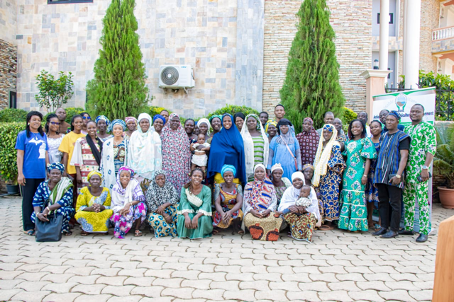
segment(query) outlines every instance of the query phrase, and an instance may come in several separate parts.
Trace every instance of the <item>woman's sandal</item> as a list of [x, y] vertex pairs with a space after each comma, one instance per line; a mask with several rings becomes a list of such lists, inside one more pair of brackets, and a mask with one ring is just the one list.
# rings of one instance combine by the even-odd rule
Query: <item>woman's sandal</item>
[[35, 234], [35, 230], [33, 229], [31, 229], [27, 231], [24, 231], [24, 234], [26, 234], [30, 236], [34, 236]]
[[320, 230], [325, 231], [333, 230], [334, 228], [333, 226], [325, 225], [321, 225], [319, 228]]
[[217, 235], [219, 232], [219, 230], [215, 229], [213, 229], [212, 234], [213, 235]]
[[67, 231], [69, 232], [64, 232], [63, 235], [66, 236], [71, 236], [72, 235], [72, 231]]
[[83, 230], [82, 230], [80, 234], [82, 236], [87, 236], [89, 233]]
[[138, 237], [140, 237], [144, 234], [139, 230], [135, 230], [135, 235], [133, 236]]

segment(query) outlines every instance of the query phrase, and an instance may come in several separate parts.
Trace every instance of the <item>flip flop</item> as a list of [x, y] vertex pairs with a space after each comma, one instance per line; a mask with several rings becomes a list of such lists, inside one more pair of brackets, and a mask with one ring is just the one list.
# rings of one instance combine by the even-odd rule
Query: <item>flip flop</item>
[[144, 234], [139, 230], [136, 230], [135, 233], [134, 237], [135, 236], [136, 237], [140, 237]]
[[35, 230], [33, 229], [31, 229], [27, 231], [24, 231], [24, 234], [26, 234], [30, 236], [34, 236], [35, 234]]

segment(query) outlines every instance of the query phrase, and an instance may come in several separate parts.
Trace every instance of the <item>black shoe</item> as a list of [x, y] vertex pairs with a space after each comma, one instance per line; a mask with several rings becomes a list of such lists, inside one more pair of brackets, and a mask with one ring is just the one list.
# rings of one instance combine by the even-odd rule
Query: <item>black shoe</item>
[[410, 230], [410, 231], [403, 229], [399, 231], [398, 234], [401, 235], [414, 235], [414, 232]]
[[389, 231], [385, 234], [380, 237], [382, 238], [393, 238], [398, 236], [398, 233], [394, 231], [391, 230]]
[[387, 233], [387, 229], [382, 227], [381, 228], [373, 233], [372, 234], [373, 236], [377, 236], [382, 235], [386, 233]]
[[420, 234], [416, 240], [416, 242], [422, 243], [427, 241], [428, 239], [428, 235], [422, 234]]

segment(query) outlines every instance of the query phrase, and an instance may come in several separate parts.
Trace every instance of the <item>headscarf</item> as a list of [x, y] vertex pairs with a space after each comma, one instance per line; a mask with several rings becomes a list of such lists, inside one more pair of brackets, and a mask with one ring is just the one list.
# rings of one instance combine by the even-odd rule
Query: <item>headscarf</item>
[[169, 182], [173, 184], [178, 193], [184, 185], [189, 181], [190, 165], [191, 154], [189, 140], [188, 136], [180, 122], [178, 127], [175, 131], [171, 127], [171, 120], [176, 117], [180, 118], [176, 113], [172, 113], [169, 118], [169, 122], [164, 127], [161, 134], [162, 150], [162, 168], [167, 174]]
[[157, 119], [161, 119], [163, 121], [163, 125], [167, 124], [166, 123], [165, 117], [161, 116], [163, 115], [157, 114], [153, 117], [153, 125], [156, 120]]
[[276, 170], [281, 170], [283, 173], [284, 171], [281, 164], [279, 163], [277, 163], [275, 164], [271, 167], [271, 174]]
[[102, 174], [96, 171], [91, 171], [87, 176], [87, 180], [90, 181], [91, 177], [94, 175], [98, 175], [101, 179], [102, 181]]
[[401, 119], [401, 117], [398, 112], [397, 112], [393, 110], [393, 111], [390, 112], [389, 115], [396, 117], [399, 122]]
[[296, 136], [300, 146], [302, 163], [303, 165], [308, 163], [313, 164], [314, 160], [317, 150], [319, 138], [319, 136], [317, 132], [313, 126], [313, 121], [310, 117], [306, 117], [303, 121], [303, 123], [309, 121], [311, 124], [311, 129], [307, 132], [303, 131]]
[[107, 126], [109, 126], [110, 122], [110, 120], [104, 115], [99, 115], [95, 120], [95, 122], [97, 125], [100, 120], [104, 120], [105, 121]]
[[155, 213], [160, 206], [166, 203], [175, 204], [178, 202], [179, 197], [175, 188], [170, 182], [167, 178], [166, 179], [163, 187], [160, 187], [156, 182], [156, 177], [159, 175], [163, 175], [166, 177], [166, 172], [162, 170], [156, 170], [151, 182], [147, 190], [146, 194], [146, 198], [148, 209], [150, 213]]
[[[277, 127], [278, 136], [277, 137], [276, 142], [280, 144], [284, 144], [289, 145], [293, 144], [293, 139], [292, 130], [293, 132], [292, 123], [287, 119], [283, 118], [278, 122]], [[289, 128], [288, 132], [285, 134], [282, 133], [280, 128], [285, 125], [290, 127], [287, 128]]]
[[270, 125], [275, 125], [273, 126], [277, 127], [277, 122], [273, 121], [268, 121], [265, 128], [266, 133], [268, 133], [269, 124]]
[[243, 121], [246, 121], [246, 119], [245, 115], [241, 112], [238, 112], [234, 114], [232, 122], [234, 123], [236, 122], [236, 118], [239, 117], [243, 119]]
[[125, 120], [126, 125], [128, 122], [132, 120], [133, 121], [134, 121], [137, 126], [137, 122], [138, 123], [136, 118], [134, 117], [126, 117]]
[[224, 177], [224, 173], [228, 171], [232, 172], [234, 177], [236, 176], [236, 168], [234, 166], [230, 165], [224, 165], [221, 170], [221, 172], [220, 172], [222, 177]]
[[[120, 175], [122, 171], [126, 171], [130, 172], [130, 176], [131, 178], [133, 177], [135, 173], [133, 169], [127, 166], [122, 166], [124, 167], [119, 168], [118, 173], [118, 175]], [[117, 176], [117, 180], [119, 180], [119, 176]]]
[[112, 132], [113, 128], [115, 125], [119, 125], [122, 126], [124, 132], [125, 130], [126, 132], [127, 127], [125, 122], [123, 120], [119, 119], [116, 119], [111, 122], [108, 128], [109, 133], [110, 132]]
[[203, 118], [201, 119], [197, 122], [197, 126], [198, 126], [200, 130], [200, 125], [204, 123], [207, 125], [207, 134], [205, 135], [210, 136], [210, 129], [211, 125], [209, 120], [205, 118]]
[[47, 170], [49, 174], [51, 171], [52, 170], [57, 169], [62, 173], [64, 173], [65, 169], [64, 165], [60, 163], [52, 163], [47, 165]]
[[305, 164], [303, 167], [302, 171], [304, 171], [308, 168], [310, 168], [313, 172], [314, 170], [314, 166], [310, 164]]
[[[237, 128], [233, 125], [229, 129], [223, 128], [213, 138], [211, 144], [210, 155], [208, 161], [208, 165], [207, 174], [208, 178], [214, 177], [216, 173], [220, 173], [224, 164], [229, 164], [234, 166], [237, 171], [237, 176], [243, 184], [247, 181], [245, 166], [244, 143], [241, 135]], [[229, 114], [223, 114], [221, 121], [223, 124], [223, 120], [227, 115], [231, 118], [233, 124], [233, 117]]]
[[[214, 118], [218, 118], [221, 120], [221, 124], [222, 122], [223, 114], [222, 116], [220, 115], [212, 115], [209, 119], [210, 125], [212, 121]], [[233, 117], [232, 119], [232, 123], [234, 123]]]
[[303, 173], [299, 171], [295, 172], [294, 172], [291, 177], [292, 181], [292, 182], [296, 179], [301, 179], [305, 184], [305, 178]]
[[[245, 214], [253, 209], [261, 213], [267, 210], [276, 201], [276, 195], [274, 186], [271, 181], [267, 178], [265, 173], [265, 178], [262, 180], [258, 180], [255, 176], [253, 182], [248, 183], [245, 188], [245, 192], [250, 191], [249, 196], [245, 202]], [[254, 173], [260, 166], [266, 173], [266, 169], [264, 165], [259, 164], [254, 167]]]
[[[241, 131], [241, 135], [243, 139], [244, 147], [245, 158], [246, 170], [246, 174], [249, 179], [252, 175], [255, 162], [255, 152], [256, 148], [254, 145], [253, 139], [246, 124], [245, 126], [244, 124]], [[257, 129], [259, 129], [263, 142], [263, 150], [259, 150], [263, 152], [263, 163], [268, 164], [269, 146], [269, 140], [265, 132], [258, 116], [254, 114], [250, 114], [245, 117], [244, 122], [247, 123], [248, 117], [253, 117], [257, 122]]]
[[[312, 183], [316, 188], [319, 184], [321, 176], [327, 175], [328, 167], [328, 162], [330, 159], [333, 146], [338, 145], [340, 148], [339, 142], [336, 141], [337, 137], [337, 131], [334, 125], [330, 124], [326, 124], [322, 129], [322, 134], [319, 140], [319, 143], [317, 151], [314, 162], [315, 167], [314, 172]], [[330, 139], [323, 149], [323, 144], [324, 140], [323, 133], [324, 129], [333, 133]]]
[[[131, 202], [134, 200], [146, 201], [139, 183], [136, 179], [133, 178], [134, 170], [126, 166], [124, 166], [119, 169], [116, 182], [112, 190], [112, 200], [111, 209], [116, 213], [124, 207], [126, 203]], [[131, 178], [126, 188], [123, 187], [120, 181], [121, 172], [129, 170]]]

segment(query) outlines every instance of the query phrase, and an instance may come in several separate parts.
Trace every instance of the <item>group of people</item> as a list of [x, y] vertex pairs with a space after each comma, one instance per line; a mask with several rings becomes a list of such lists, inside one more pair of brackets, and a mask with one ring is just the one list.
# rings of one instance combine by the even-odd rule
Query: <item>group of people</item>
[[[41, 113], [32, 110], [27, 116], [26, 129], [18, 134], [16, 145], [17, 152], [18, 182], [22, 187], [22, 215], [24, 232], [34, 236], [36, 219], [47, 222], [50, 215], [63, 215], [62, 234], [71, 235], [75, 223], [80, 224], [82, 236], [92, 233], [106, 233], [113, 226], [115, 238], [124, 238], [132, 228], [135, 236], [142, 236], [141, 227], [146, 220], [156, 237], [168, 236], [194, 239], [209, 237], [223, 229], [230, 228], [241, 235], [248, 231], [253, 239], [271, 241], [278, 240], [281, 231], [288, 227], [291, 238], [311, 242], [315, 229], [330, 230], [335, 227], [354, 232], [375, 228], [373, 235], [389, 238], [413, 233], [415, 205], [419, 205], [420, 221], [419, 242], [425, 242], [430, 229], [428, 190], [429, 168], [436, 150], [435, 133], [433, 126], [423, 121], [424, 107], [416, 103], [409, 112], [412, 124], [403, 129], [398, 112], [382, 110], [378, 119], [367, 125], [367, 114], [362, 112], [349, 124], [347, 134], [343, 129], [342, 121], [331, 112], [324, 113], [324, 127], [316, 130], [310, 116], [303, 120], [301, 133], [296, 134], [292, 122], [285, 118], [285, 108], [281, 104], [275, 107], [273, 121], [266, 112], [245, 115], [241, 113], [217, 115], [195, 121], [189, 118], [182, 124], [178, 115], [164, 111], [152, 117], [146, 113], [111, 121], [105, 116], [99, 116], [93, 121], [87, 112], [71, 117], [71, 124], [65, 123], [66, 113], [63, 107], [48, 116], [43, 130]], [[405, 213], [405, 227], [399, 230], [402, 196]], [[379, 209], [380, 225], [376, 227], [372, 215], [375, 206]]]

